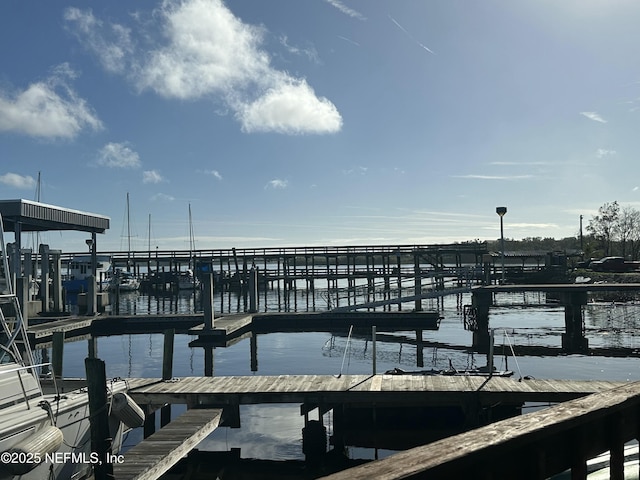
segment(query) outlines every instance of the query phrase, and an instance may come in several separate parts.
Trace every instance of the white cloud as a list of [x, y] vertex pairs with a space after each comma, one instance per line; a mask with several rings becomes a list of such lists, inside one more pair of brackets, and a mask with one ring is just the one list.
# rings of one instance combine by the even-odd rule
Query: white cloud
[[30, 189], [35, 187], [36, 183], [35, 179], [30, 176], [23, 176], [18, 174], [12, 173], [7, 173], [0, 176], [0, 183], [16, 188], [21, 189]]
[[339, 10], [343, 13], [353, 18], [361, 20], [366, 20], [366, 17], [359, 12], [345, 5], [339, 0], [324, 0], [328, 3]]
[[153, 195], [151, 198], [152, 201], [166, 201], [171, 202], [175, 200], [175, 197], [171, 196], [171, 195], [160, 193]]
[[73, 89], [68, 85], [68, 81], [75, 78], [76, 74], [66, 63], [55, 68], [52, 74], [44, 81], [33, 83], [23, 91], [12, 94], [0, 92], [0, 130], [25, 134], [30, 136], [50, 138], [73, 138], [84, 128], [98, 130], [102, 128], [102, 124], [96, 115], [83, 99], [79, 98]]
[[596, 154], [598, 158], [602, 158], [608, 156], [615, 155], [617, 152], [614, 150], [612, 150], [604, 149], [601, 148], [597, 150]]
[[205, 174], [214, 176], [216, 178], [219, 180], [222, 180], [222, 175], [216, 170], [205, 170]]
[[279, 39], [282, 46], [290, 53], [296, 55], [301, 55], [307, 57], [311, 61], [316, 64], [320, 64], [320, 60], [317, 51], [312, 47], [307, 48], [303, 48], [295, 46], [289, 44], [287, 35], [283, 35]]
[[518, 180], [532, 178], [534, 177], [531, 175], [514, 175], [508, 176], [487, 175], [469, 174], [467, 175], [455, 175], [452, 177], [457, 178], [479, 179], [486, 180]]
[[123, 168], [135, 168], [140, 167], [141, 164], [138, 153], [134, 151], [125, 143], [108, 143], [100, 149], [98, 153], [97, 164], [101, 166]]
[[251, 104], [247, 104], [238, 114], [243, 126], [243, 130], [247, 132], [273, 132], [291, 134], [314, 133], [329, 133], [339, 130], [342, 124], [342, 119], [335, 106], [324, 97], [318, 98], [306, 82], [302, 80], [294, 84], [282, 83]]
[[270, 181], [265, 185], [265, 189], [284, 189], [288, 187], [288, 180], [275, 179]]
[[607, 123], [607, 121], [602, 118], [597, 112], [580, 112], [580, 114], [591, 120], [602, 123]]
[[[341, 130], [342, 119], [335, 106], [325, 98], [316, 96], [304, 79], [296, 78], [271, 66], [269, 54], [263, 49], [264, 28], [243, 23], [219, 0], [165, 0], [152, 19], [160, 19], [163, 38], [150, 38], [154, 49], [134, 51], [127, 28], [115, 25], [107, 27], [90, 13], [69, 8], [65, 17], [76, 33], [101, 60], [106, 69], [123, 73], [140, 91], [151, 90], [168, 99], [193, 100], [208, 98], [222, 104], [234, 112], [244, 131], [251, 132], [304, 133], [332, 133]], [[106, 60], [99, 51], [97, 46], [113, 53]], [[153, 35], [141, 26], [140, 34]], [[87, 25], [100, 26], [98, 30], [88, 30]], [[107, 41], [105, 30], [112, 33]], [[126, 62], [128, 69], [121, 68]]]
[[364, 175], [368, 172], [368, 167], [360, 166], [346, 170], [341, 171], [344, 175], [348, 175], [357, 174]]
[[134, 48], [131, 38], [131, 30], [119, 24], [106, 24], [94, 16], [91, 10], [83, 11], [72, 6], [64, 12], [64, 20], [70, 25], [75, 25], [75, 28], [69, 28], [82, 42], [86, 48], [96, 55], [103, 67], [108, 71], [115, 73], [123, 72], [127, 65], [127, 58], [133, 52]]
[[153, 183], [153, 184], [162, 182], [164, 180], [160, 173], [155, 170], [151, 170], [147, 171], [143, 171], [143, 183], [147, 184], [148, 183]]

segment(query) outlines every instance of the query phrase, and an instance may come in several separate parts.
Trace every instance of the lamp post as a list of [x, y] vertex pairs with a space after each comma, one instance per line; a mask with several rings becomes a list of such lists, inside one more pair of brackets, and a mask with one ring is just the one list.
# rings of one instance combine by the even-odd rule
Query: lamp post
[[496, 212], [500, 218], [500, 224], [501, 246], [501, 283], [504, 284], [505, 282], [505, 263], [504, 256], [505, 252], [504, 247], [503, 219], [503, 218], [507, 211], [507, 207], [496, 207]]

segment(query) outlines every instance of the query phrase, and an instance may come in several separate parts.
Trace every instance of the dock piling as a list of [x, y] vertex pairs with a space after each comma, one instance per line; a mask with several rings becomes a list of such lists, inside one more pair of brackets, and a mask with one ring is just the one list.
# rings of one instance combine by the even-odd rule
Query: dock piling
[[213, 296], [214, 294], [213, 275], [210, 273], [204, 276], [202, 299], [204, 319], [204, 330], [213, 330], [214, 326], [214, 300]]
[[108, 411], [107, 406], [108, 402], [106, 384], [106, 371], [104, 361], [96, 358], [85, 358], [85, 365], [89, 402], [91, 442], [91, 451], [98, 454], [100, 461], [94, 465], [94, 476], [95, 480], [105, 480], [113, 478], [113, 463], [107, 460], [112, 452], [112, 446], [111, 435], [109, 429]]

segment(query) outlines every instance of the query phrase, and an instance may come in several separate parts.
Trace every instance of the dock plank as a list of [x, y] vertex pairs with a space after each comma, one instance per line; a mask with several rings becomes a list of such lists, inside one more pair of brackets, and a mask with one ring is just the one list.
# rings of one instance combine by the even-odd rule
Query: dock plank
[[119, 480], [154, 480], [159, 478], [218, 426], [222, 413], [221, 409], [198, 408], [188, 410], [161, 429], [129, 450], [123, 455], [124, 460], [122, 464], [114, 464], [114, 476]]

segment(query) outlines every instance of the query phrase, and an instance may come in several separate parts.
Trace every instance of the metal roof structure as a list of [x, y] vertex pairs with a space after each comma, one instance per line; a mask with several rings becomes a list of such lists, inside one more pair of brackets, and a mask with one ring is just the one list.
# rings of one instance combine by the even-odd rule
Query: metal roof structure
[[0, 200], [0, 213], [2, 217], [5, 231], [10, 231], [18, 233], [22, 232], [68, 230], [96, 233], [104, 233], [109, 227], [109, 217], [51, 205], [22, 199]]

